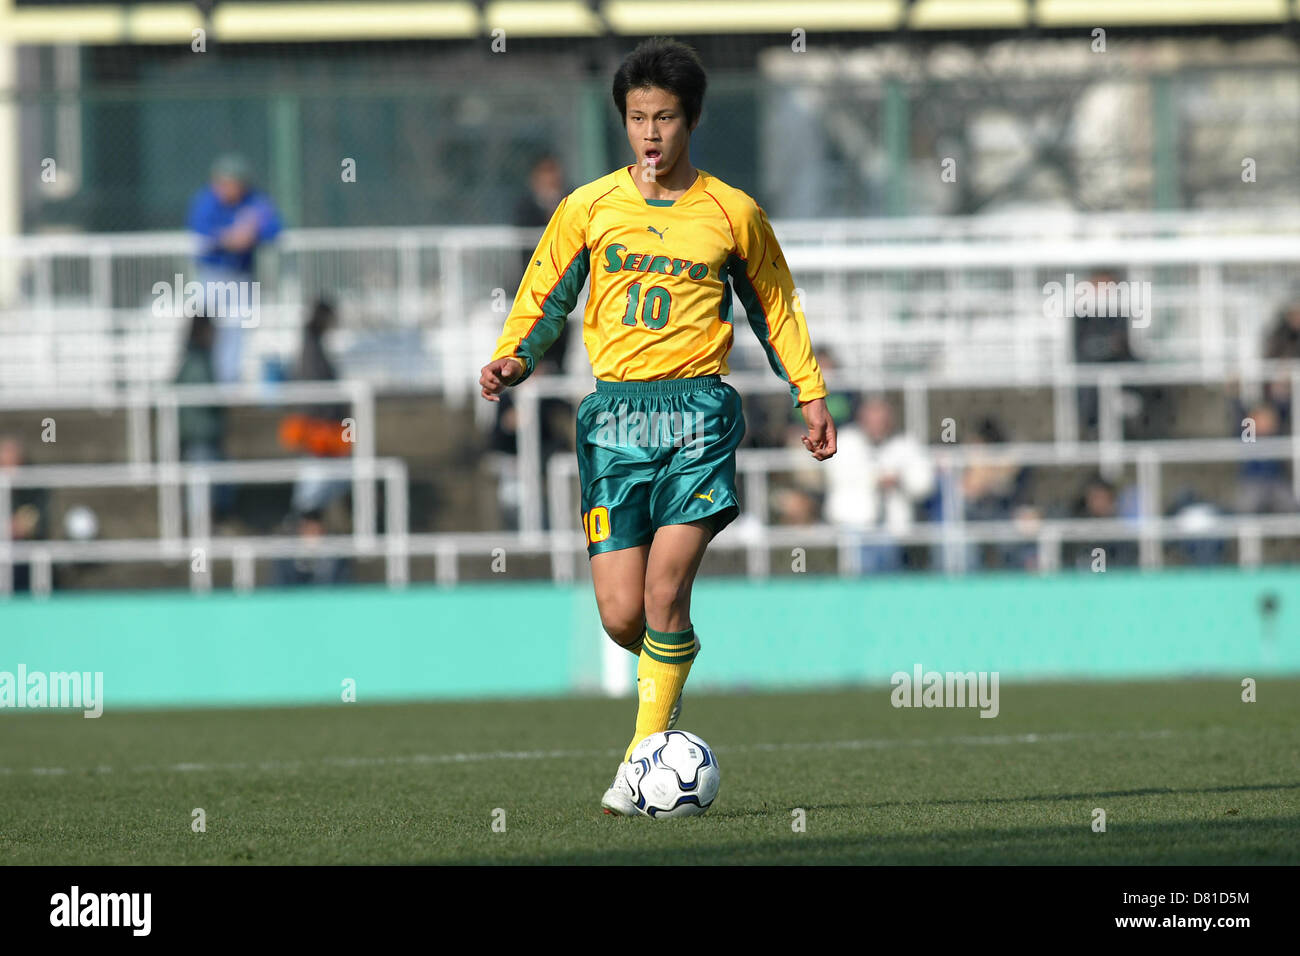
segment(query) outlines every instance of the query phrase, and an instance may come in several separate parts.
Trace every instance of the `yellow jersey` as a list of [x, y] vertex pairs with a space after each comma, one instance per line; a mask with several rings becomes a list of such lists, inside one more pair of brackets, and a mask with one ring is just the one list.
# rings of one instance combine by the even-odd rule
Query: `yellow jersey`
[[625, 167], [572, 191], [560, 202], [532, 256], [492, 358], [515, 357], [524, 367], [523, 381], [559, 335], [589, 275], [591, 287], [583, 321], [583, 337], [596, 378], [611, 381], [648, 381], [726, 374], [733, 337], [733, 289], [776, 374], [789, 384], [795, 405], [827, 395], [789, 270], [766, 215], [750, 196], [699, 169], [694, 183], [676, 200], [645, 200], [633, 179], [633, 167]]

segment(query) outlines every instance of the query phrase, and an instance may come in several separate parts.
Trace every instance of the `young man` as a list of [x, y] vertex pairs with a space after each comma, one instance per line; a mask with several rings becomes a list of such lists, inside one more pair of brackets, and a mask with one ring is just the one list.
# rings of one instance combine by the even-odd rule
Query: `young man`
[[582, 328], [597, 383], [578, 410], [577, 435], [582, 514], [598, 607], [604, 629], [615, 642], [638, 656], [638, 708], [635, 733], [602, 804], [609, 814], [637, 815], [626, 760], [641, 739], [673, 726], [680, 711], [680, 695], [699, 645], [689, 617], [692, 585], [709, 540], [738, 515], [734, 454], [745, 429], [738, 392], [720, 380], [732, 342], [732, 288], [738, 296], [775, 372], [786, 382], [809, 430], [802, 442], [818, 461], [835, 454], [835, 427], [824, 402], [826, 391], [787, 267], [765, 214], [749, 196], [691, 165], [689, 137], [699, 121], [706, 84], [705, 70], [690, 46], [656, 37], [639, 45], [614, 75], [613, 92], [636, 162], [573, 191], [558, 206], [532, 258], [491, 361], [481, 371], [482, 396], [491, 401], [526, 378], [562, 328], [588, 275], [592, 284]]

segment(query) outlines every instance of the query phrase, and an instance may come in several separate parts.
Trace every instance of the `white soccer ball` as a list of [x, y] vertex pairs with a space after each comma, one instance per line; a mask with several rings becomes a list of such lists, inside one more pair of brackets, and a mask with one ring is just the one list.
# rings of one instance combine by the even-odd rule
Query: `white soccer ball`
[[720, 773], [717, 758], [707, 744], [696, 735], [679, 730], [654, 733], [643, 740], [632, 752], [626, 776], [632, 788], [635, 802], [640, 811], [657, 819], [701, 815], [712, 805], [720, 786]]

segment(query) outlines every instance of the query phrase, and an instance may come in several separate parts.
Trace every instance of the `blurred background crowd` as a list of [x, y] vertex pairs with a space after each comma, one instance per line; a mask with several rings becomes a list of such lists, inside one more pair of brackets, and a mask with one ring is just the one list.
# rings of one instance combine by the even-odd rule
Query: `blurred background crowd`
[[[356, 407], [343, 391], [301, 402], [274, 399], [291, 383], [363, 383], [376, 402], [367, 448], [404, 466], [403, 514], [381, 489], [375, 529], [429, 535], [576, 531], [576, 514], [555, 521], [552, 460], [573, 458], [575, 404], [591, 385], [578, 309], [526, 388], [537, 389], [535, 460], [518, 394], [479, 408], [471, 386], [508, 309], [531, 249], [564, 194], [622, 163], [627, 147], [606, 90], [613, 65], [635, 40], [610, 24], [594, 35], [518, 10], [498, 51], [482, 9], [481, 35], [303, 39], [276, 33], [235, 37], [215, 3], [193, 10], [212, 44], [203, 51], [120, 36], [71, 45], [38, 38], [0, 42], [7, 163], [22, 172], [0, 202], [7, 240], [0, 257], [0, 494], [9, 527], [0, 550], [16, 591], [35, 587], [31, 543], [86, 542], [85, 554], [52, 551], [54, 588], [184, 586], [186, 562], [94, 551], [91, 542], [232, 538], [252, 547], [261, 582], [286, 586], [384, 579], [374, 553], [325, 544], [358, 531], [357, 482], [321, 465], [359, 460]], [[1028, 447], [1289, 439], [1300, 324], [1294, 211], [1300, 208], [1300, 78], [1294, 19], [1201, 14], [1143, 20], [1141, 7], [1097, 36], [1091, 21], [1048, 22], [1027, 3], [1021, 19], [918, 2], [898, 4], [896, 23], [858, 25], [848, 5], [836, 30], [804, 30], [798, 5], [747, 32], [689, 34], [712, 71], [709, 99], [692, 151], [698, 165], [750, 192], [767, 210], [792, 264], [840, 430], [839, 454], [824, 467], [798, 462], [801, 419], [783, 391], [744, 389], [748, 451], [792, 450], [788, 462], [741, 486], [746, 510], [728, 535], [760, 544], [769, 527], [860, 533], [852, 573], [879, 574], [951, 568], [951, 544], [916, 540], [918, 528], [1011, 522], [1020, 538], [962, 544], [964, 570], [1094, 569], [1098, 547], [1113, 568], [1146, 564], [1136, 527], [1156, 516], [1184, 532], [1160, 543], [1159, 564], [1242, 564], [1242, 544], [1219, 518], [1296, 516], [1294, 452], [1196, 460], [1161, 455], [1159, 487], [1144, 486], [1132, 459], [1046, 462]], [[166, 460], [161, 410], [145, 421], [138, 441], [122, 400], [147, 392], [162, 410], [170, 386], [217, 389], [176, 410], [177, 460], [188, 465], [296, 460], [293, 480], [212, 480], [205, 492], [211, 527], [171, 527], [158, 484], [117, 485], [39, 469]], [[257, 320], [157, 308], [156, 286], [174, 279], [260, 291]], [[1045, 563], [1040, 530], [1070, 519], [1107, 521]], [[1085, 290], [1056, 326], [1042, 317], [1045, 282], [1076, 275]], [[1115, 411], [1095, 380], [1068, 384], [1068, 415], [1051, 377], [1073, 369], [1116, 371]], [[771, 376], [762, 353], [739, 326], [731, 371]], [[1154, 290], [1146, 312], [1108, 307], [1106, 290], [1144, 282]], [[1300, 560], [1300, 535], [1277, 535], [1262, 560]], [[436, 576], [432, 538], [410, 576]], [[925, 380], [922, 406], [897, 384], [906, 375]], [[1283, 363], [1277, 376], [1241, 377], [1262, 363]], [[297, 541], [276, 552], [253, 539]]]

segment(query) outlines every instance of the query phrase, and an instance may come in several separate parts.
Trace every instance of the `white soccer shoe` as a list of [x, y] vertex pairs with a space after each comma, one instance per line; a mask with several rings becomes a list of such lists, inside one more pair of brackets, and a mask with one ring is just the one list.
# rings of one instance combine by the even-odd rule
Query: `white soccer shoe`
[[613, 781], [601, 801], [602, 807], [607, 814], [629, 817], [638, 816], [640, 812], [636, 807], [633, 790], [625, 775], [627, 770], [632, 765], [628, 762], [624, 762], [619, 765]]

